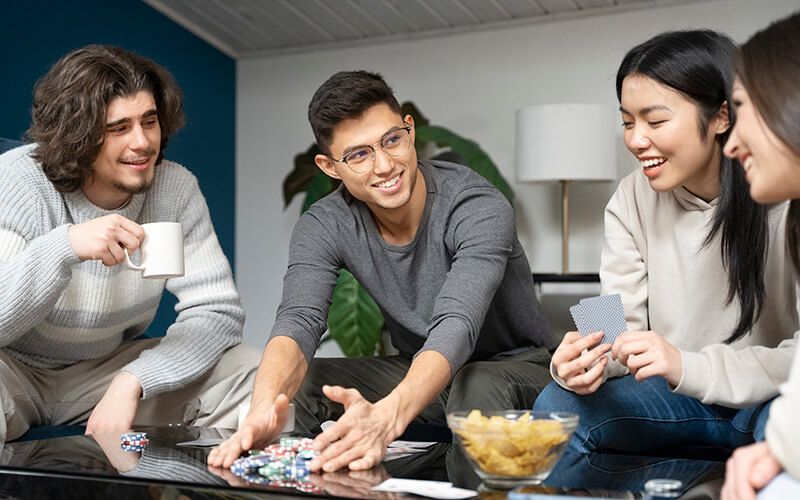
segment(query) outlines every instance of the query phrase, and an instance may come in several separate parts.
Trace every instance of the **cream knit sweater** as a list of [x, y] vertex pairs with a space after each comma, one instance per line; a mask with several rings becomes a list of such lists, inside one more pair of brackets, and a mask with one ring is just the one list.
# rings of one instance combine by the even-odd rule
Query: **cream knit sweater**
[[[56, 368], [108, 355], [124, 340], [131, 339], [145, 330], [153, 318], [165, 287], [178, 297], [176, 322], [168, 328], [165, 339], [155, 348], [144, 352], [124, 369], [137, 376], [143, 388], [143, 397], [180, 388], [208, 371], [228, 348], [241, 342], [245, 315], [233, 282], [231, 269], [214, 232], [207, 206], [194, 176], [180, 165], [165, 160], [157, 166], [152, 186], [145, 192], [133, 196], [129, 203], [119, 210], [107, 211], [92, 204], [81, 192], [59, 193], [44, 175], [39, 164], [29, 156], [33, 145], [12, 149], [0, 156], [0, 333], [0, 346], [7, 354], [32, 367]], [[121, 265], [107, 267], [99, 261], [80, 261], [72, 249], [67, 234], [67, 227], [112, 213], [117, 213], [140, 224], [150, 222], [181, 222], [184, 230], [186, 276], [168, 280], [142, 279], [140, 274]]]

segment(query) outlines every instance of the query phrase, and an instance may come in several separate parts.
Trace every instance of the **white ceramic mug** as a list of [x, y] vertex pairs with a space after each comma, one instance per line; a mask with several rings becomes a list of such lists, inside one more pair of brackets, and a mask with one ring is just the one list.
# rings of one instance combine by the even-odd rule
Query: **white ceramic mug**
[[184, 275], [184, 254], [182, 223], [166, 222], [153, 223], [143, 224], [145, 234], [140, 244], [141, 264], [135, 265], [131, 260], [126, 249], [126, 266], [132, 270], [141, 271], [143, 278], [162, 279], [180, 277]]

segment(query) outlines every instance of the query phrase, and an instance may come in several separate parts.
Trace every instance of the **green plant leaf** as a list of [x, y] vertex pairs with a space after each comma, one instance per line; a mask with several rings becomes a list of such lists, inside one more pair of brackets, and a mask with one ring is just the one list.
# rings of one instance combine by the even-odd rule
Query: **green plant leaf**
[[311, 205], [320, 199], [334, 191], [341, 181], [333, 179], [317, 168], [317, 175], [314, 176], [309, 185], [306, 191], [306, 195], [301, 209], [301, 213], [305, 212]]
[[493, 185], [511, 202], [513, 202], [513, 191], [490, 158], [475, 142], [460, 136], [442, 127], [430, 125], [416, 127], [416, 135], [417, 141], [428, 142], [434, 141], [439, 147], [448, 147], [453, 151], [461, 155], [465, 164], [487, 179]]
[[330, 336], [336, 341], [347, 356], [372, 356], [375, 352], [375, 345], [379, 341], [384, 319], [377, 305], [353, 276], [345, 270], [341, 270], [336, 288], [333, 293], [332, 302], [327, 319]]
[[429, 125], [429, 120], [421, 113], [413, 102], [407, 101], [401, 104], [401, 113], [404, 117], [408, 114], [412, 116], [415, 123], [415, 127], [425, 126]]
[[289, 205], [294, 196], [302, 192], [307, 191], [314, 178], [321, 172], [314, 162], [314, 157], [321, 152], [316, 144], [312, 144], [309, 149], [304, 152], [297, 154], [294, 159], [294, 168], [284, 179], [282, 186], [284, 205], [284, 209]]

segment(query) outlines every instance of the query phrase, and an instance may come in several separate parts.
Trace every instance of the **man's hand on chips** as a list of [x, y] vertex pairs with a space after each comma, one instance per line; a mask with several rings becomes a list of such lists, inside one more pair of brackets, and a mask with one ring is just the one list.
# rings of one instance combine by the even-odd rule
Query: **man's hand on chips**
[[284, 426], [288, 415], [289, 403], [287, 396], [280, 394], [267, 411], [259, 411], [256, 407], [252, 406], [240, 429], [218, 447], [210, 452], [207, 463], [211, 466], [228, 468], [245, 451], [258, 447], [263, 448], [278, 437]]
[[346, 389], [342, 387], [325, 385], [323, 389], [324, 394], [331, 400], [344, 405], [345, 413], [332, 425], [314, 439], [314, 449], [322, 452], [309, 463], [309, 470], [330, 472], [346, 467], [352, 470], [366, 470], [380, 463], [388, 445], [402, 432], [395, 429], [398, 424], [396, 418], [398, 411], [396, 398], [391, 394], [375, 404], [370, 403], [355, 389]]

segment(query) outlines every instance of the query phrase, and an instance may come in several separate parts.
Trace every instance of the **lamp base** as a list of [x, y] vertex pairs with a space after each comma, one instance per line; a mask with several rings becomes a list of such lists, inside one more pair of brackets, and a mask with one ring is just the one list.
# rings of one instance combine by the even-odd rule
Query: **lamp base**
[[564, 275], [568, 274], [568, 241], [569, 235], [568, 212], [569, 197], [568, 192], [568, 187], [571, 180], [560, 180], [562, 187], [562, 272]]

